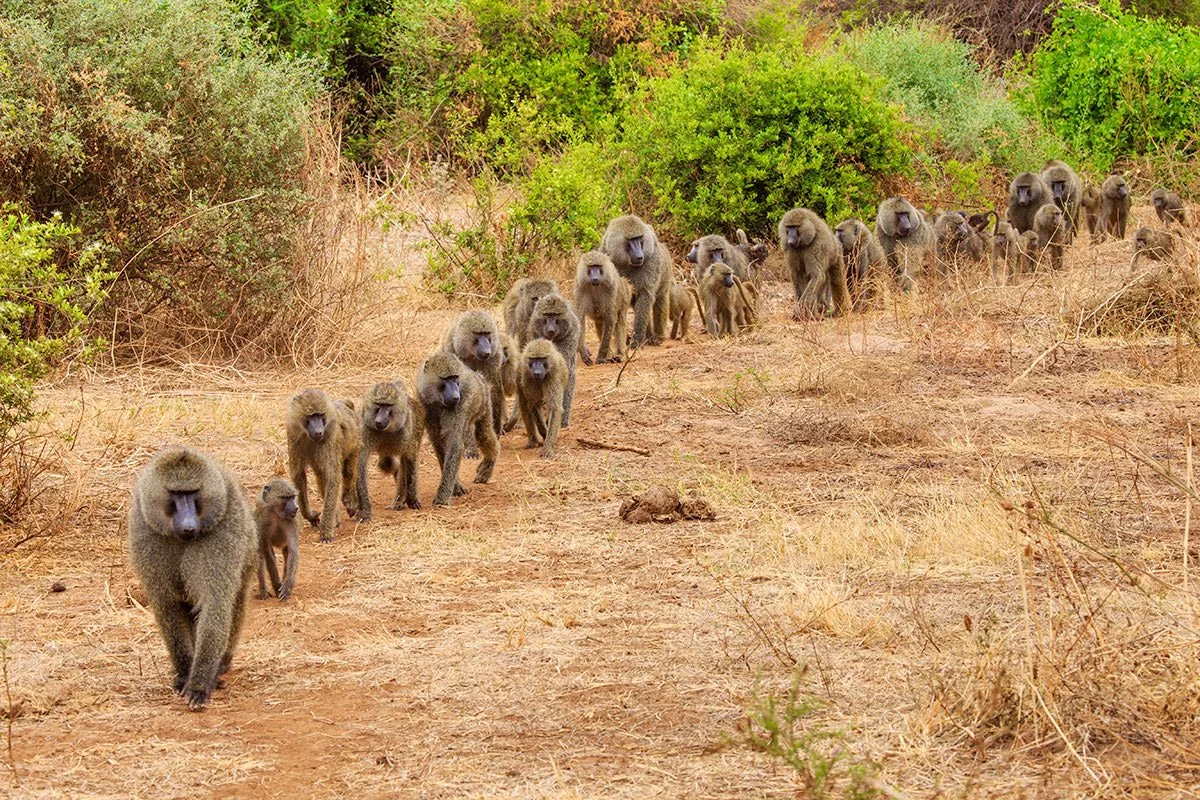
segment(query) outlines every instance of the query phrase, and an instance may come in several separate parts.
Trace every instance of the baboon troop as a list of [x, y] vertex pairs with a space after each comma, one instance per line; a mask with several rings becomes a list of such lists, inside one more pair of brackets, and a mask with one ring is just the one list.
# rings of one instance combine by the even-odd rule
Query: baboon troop
[[1098, 223], [1099, 235], [1101, 239], [1111, 236], [1124, 240], [1131, 200], [1127, 184], [1123, 177], [1114, 173], [1107, 177], [1101, 187], [1101, 202]]
[[418, 497], [417, 466], [418, 449], [425, 430], [424, 408], [412, 400], [402, 379], [390, 382], [380, 382], [371, 387], [363, 398], [361, 415], [362, 433], [356, 473], [356, 488], [360, 522], [369, 522], [373, 516], [367, 477], [369, 459], [372, 453], [377, 453], [379, 470], [395, 478], [395, 494], [388, 508], [399, 509], [405, 507], [416, 509], [421, 507]]
[[1042, 206], [1053, 201], [1050, 190], [1040, 175], [1030, 172], [1025, 172], [1015, 177], [1010, 185], [1008, 210], [1006, 216], [1007, 221], [1021, 234], [1033, 229], [1035, 215]]
[[1158, 230], [1148, 227], [1141, 227], [1135, 233], [1133, 239], [1133, 254], [1130, 265], [1130, 272], [1135, 271], [1139, 260], [1142, 256], [1157, 261], [1162, 261], [1168, 258], [1174, 252], [1176, 241], [1176, 235], [1169, 230]]
[[244, 620], [246, 595], [255, 566], [256, 536], [254, 521], [240, 481], [211, 457], [183, 446], [160, 451], [137, 476], [133, 484], [128, 521], [127, 550], [132, 566], [148, 596], [149, 604], [172, 661], [174, 690], [184, 697], [190, 710], [199, 710], [208, 703], [211, 693], [220, 686], [220, 676], [229, 670]]
[[631, 291], [629, 285], [618, 273], [611, 259], [601, 251], [593, 250], [583, 254], [577, 264], [574, 295], [575, 313], [580, 324], [579, 354], [585, 365], [593, 365], [591, 353], [586, 344], [586, 326], [589, 317], [593, 322], [599, 341], [597, 362], [623, 361], [626, 353], [626, 311], [631, 303]]
[[661, 247], [653, 230], [636, 215], [626, 215], [614, 219], [609, 223], [603, 235], [600, 248], [612, 261], [620, 275], [632, 284], [634, 296], [634, 318], [632, 344], [635, 349], [643, 344], [660, 345], [665, 337], [669, 291], [672, 280], [672, 264], [665, 247]]
[[[258, 599], [265, 599], [273, 594], [281, 601], [289, 599], [295, 585], [299, 561], [299, 528], [297, 520], [297, 488], [286, 478], [274, 478], [265, 485], [256, 502], [254, 512], [258, 541]], [[284, 559], [284, 576], [281, 581], [274, 552], [275, 548], [280, 548]], [[266, 573], [270, 577], [271, 593], [266, 589]]]
[[934, 243], [932, 228], [925, 219], [923, 214], [904, 198], [897, 196], [885, 200], [878, 206], [875, 232], [889, 268], [903, 290], [908, 292], [916, 285], [912, 274], [914, 265], [919, 272], [928, 259]]
[[1157, 188], [1151, 194], [1151, 202], [1160, 221], [1165, 225], [1176, 224], [1182, 226], [1188, 225], [1184, 203], [1179, 195], [1162, 188]]
[[687, 340], [690, 329], [691, 317], [693, 309], [693, 297], [689, 290], [681, 284], [673, 283], [670, 290], [668, 315], [671, 323], [669, 339]]
[[840, 315], [850, 312], [850, 300], [847, 288], [841, 248], [828, 225], [813, 211], [803, 208], [794, 208], [785, 213], [778, 226], [779, 241], [786, 269], [791, 277], [795, 298], [795, 316], [800, 319], [816, 319], [824, 317], [829, 310], [830, 300], [836, 313]]
[[417, 393], [424, 410], [426, 429], [441, 471], [441, 478], [434, 499], [434, 505], [449, 505], [452, 496], [461, 496], [467, 493], [458, 478], [458, 471], [468, 438], [472, 438], [483, 454], [474, 477], [474, 483], [488, 483], [494, 468], [499, 448], [497, 434], [492, 423], [491, 394], [485, 381], [452, 353], [442, 350], [428, 356], [422, 364], [417, 380]]
[[548, 459], [554, 456], [560, 427], [564, 414], [568, 367], [559, 350], [548, 339], [536, 338], [531, 340], [521, 352], [518, 373], [518, 398], [520, 410], [528, 438], [527, 448], [542, 447], [541, 456]]
[[[355, 472], [361, 440], [361, 425], [350, 404], [341, 400], [334, 400], [321, 390], [309, 388], [300, 391], [291, 398], [286, 425], [287, 430], [289, 477], [297, 488], [300, 512], [305, 519], [319, 528], [321, 542], [333, 542], [338, 522], [338, 507], [339, 497], [351, 518], [357, 514], [357, 493], [355, 489]], [[322, 498], [322, 508], [319, 515], [309, 510], [307, 473], [311, 469], [316, 478], [318, 492]]]

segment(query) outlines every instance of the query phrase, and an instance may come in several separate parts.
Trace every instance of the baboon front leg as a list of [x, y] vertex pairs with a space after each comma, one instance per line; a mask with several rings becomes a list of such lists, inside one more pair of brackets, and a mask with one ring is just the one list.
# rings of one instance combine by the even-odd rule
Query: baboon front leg
[[276, 594], [281, 601], [289, 599], [295, 585], [299, 559], [299, 550], [297, 536], [293, 533], [289, 537], [283, 553], [285, 564], [285, 572], [282, 584], [278, 586]]
[[173, 687], [177, 693], [182, 693], [192, 665], [194, 642], [193, 624], [189, 608], [180, 601], [168, 602], [164, 605], [160, 605], [151, 599], [151, 609], [163, 637], [171, 659], [174, 672]]
[[339, 510], [339, 501], [342, 493], [341, 480], [341, 470], [334, 464], [326, 468], [327, 476], [323, 481], [318, 473], [318, 483], [322, 484], [323, 506], [318, 522], [319, 541], [324, 542], [334, 541], [338, 524]]
[[576, 381], [576, 364], [568, 364], [566, 384], [561, 405], [562, 417], [561, 424], [563, 428], [569, 427], [569, 423]]
[[355, 480], [358, 508], [358, 517], [361, 522], [369, 522], [373, 516], [373, 511], [370, 499], [367, 475], [369, 458], [372, 450], [364, 445], [360, 450], [357, 462]]

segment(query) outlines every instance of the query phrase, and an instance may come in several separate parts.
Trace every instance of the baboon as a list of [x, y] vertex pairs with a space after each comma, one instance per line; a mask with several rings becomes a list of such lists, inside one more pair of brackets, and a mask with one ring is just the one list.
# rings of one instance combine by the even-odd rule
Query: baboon
[[752, 301], [744, 291], [745, 285], [738, 279], [729, 265], [714, 263], [698, 289], [697, 303], [700, 309], [701, 318], [710, 336], [717, 338], [729, 335], [736, 335], [742, 328], [753, 324], [754, 318]]
[[506, 333], [516, 340], [518, 349], [526, 343], [522, 338], [527, 330], [529, 318], [536, 303], [543, 295], [560, 293], [554, 280], [539, 278], [524, 278], [517, 281], [510, 289], [503, 302], [503, 315]]
[[[288, 445], [289, 476], [297, 488], [300, 514], [319, 529], [319, 541], [333, 542], [338, 522], [338, 496], [352, 518], [357, 514], [357, 493], [355, 489], [355, 472], [361, 440], [360, 424], [351, 404], [341, 400], [334, 400], [321, 390], [309, 388], [300, 391], [291, 398], [286, 426]], [[312, 468], [323, 503], [320, 515], [310, 512], [307, 494], [307, 471]]]
[[886, 258], [881, 247], [866, 224], [857, 218], [850, 218], [839, 223], [835, 229], [835, 235], [840, 246], [846, 278], [848, 294], [855, 305], [866, 295], [868, 283], [886, 264]]
[[1020, 272], [1030, 273], [1035, 271], [1040, 260], [1040, 250], [1038, 234], [1031, 229], [1017, 236], [1017, 257], [1014, 261]]
[[1061, 269], [1064, 247], [1068, 240], [1066, 228], [1065, 213], [1056, 205], [1049, 203], [1040, 208], [1035, 216], [1033, 231], [1037, 234], [1039, 252], [1049, 252], [1051, 267], [1056, 270]]
[[900, 195], [884, 200], [878, 207], [876, 220], [875, 235], [884, 253], [889, 268], [905, 292], [911, 291], [916, 282], [910, 273], [910, 266], [914, 263], [920, 269], [927, 260], [934, 243], [933, 231], [921, 212]]
[[199, 710], [207, 703], [213, 690], [221, 686], [220, 676], [228, 671], [244, 620], [246, 595], [255, 566], [255, 526], [243, 489], [237, 479], [211, 457], [183, 446], [159, 452], [134, 479], [128, 521], [127, 550], [132, 566], [148, 595], [149, 603], [173, 664], [173, 689], [185, 698], [190, 709]]
[[[264, 571], [269, 574], [273, 593], [281, 601], [289, 599], [295, 584], [299, 558], [299, 527], [297, 523], [297, 488], [286, 478], [275, 478], [265, 485], [256, 502], [254, 514], [258, 538], [258, 599], [264, 599], [270, 596], [266, 586]], [[274, 553], [274, 548], [281, 548], [284, 561], [284, 576], [281, 582]]]
[[805, 208], [794, 208], [784, 214], [778, 226], [778, 232], [785, 265], [791, 277], [796, 303], [794, 316], [799, 319], [824, 318], [831, 296], [837, 315], [848, 313], [851, 304], [847, 288], [841, 248], [829, 227], [815, 212]]
[[[933, 225], [936, 248], [937, 263], [940, 269], [964, 259], [977, 262], [982, 259], [985, 251], [985, 244], [979, 229], [971, 224], [967, 215], [959, 211], [945, 211], [935, 216]], [[986, 227], [987, 215], [974, 215], [970, 218], [978, 220], [981, 216]]]
[[1119, 239], [1124, 239], [1131, 201], [1126, 181], [1120, 174], [1110, 174], [1101, 186], [1101, 203], [1098, 224], [1100, 239], [1114, 236]]
[[603, 235], [600, 248], [613, 262], [620, 275], [631, 282], [634, 295], [634, 321], [632, 343], [635, 349], [643, 344], [661, 345], [666, 332], [667, 310], [672, 274], [670, 255], [658, 240], [653, 230], [637, 216], [626, 215], [611, 220]]
[[732, 244], [723, 236], [716, 234], [711, 234], [702, 237], [694, 242], [687, 256], [687, 260], [695, 265], [693, 275], [698, 285], [702, 280], [713, 263], [727, 263], [742, 282], [750, 279], [749, 260], [746, 254]]
[[1014, 271], [1014, 262], [1020, 254], [1020, 246], [1017, 232], [1008, 222], [997, 220], [992, 236], [991, 270], [993, 282], [1002, 285], [1006, 283], [1010, 272]]
[[1065, 243], [1069, 245], [1073, 241], [1079, 226], [1080, 205], [1083, 193], [1082, 182], [1070, 166], [1059, 160], [1046, 161], [1040, 176], [1049, 189], [1053, 203], [1062, 210], [1064, 215]]
[[554, 456], [564, 405], [564, 398], [567, 376], [567, 365], [559, 351], [552, 342], [545, 339], [535, 338], [522, 350], [518, 375], [518, 401], [528, 438], [527, 448], [531, 449], [541, 444], [543, 458], [550, 458]]
[[360, 521], [365, 522], [373, 518], [367, 478], [368, 462], [373, 451], [379, 454], [378, 467], [386, 474], [395, 476], [395, 493], [389, 508], [398, 509], [406, 507], [418, 510], [421, 506], [418, 498], [417, 471], [418, 452], [425, 426], [423, 407], [410, 398], [406, 385], [401, 378], [391, 382], [381, 382], [372, 386], [364, 396], [361, 417], [362, 435], [356, 474], [356, 482]]
[[1010, 185], [1009, 194], [1010, 199], [1006, 216], [1007, 220], [1020, 234], [1033, 229], [1033, 217], [1043, 205], [1053, 202], [1050, 190], [1039, 175], [1031, 172], [1024, 172], [1014, 178]]
[[1081, 201], [1081, 214], [1086, 216], [1089, 233], [1094, 241], [1097, 235], [1097, 226], [1099, 217], [1102, 195], [1099, 188], [1089, 184], [1084, 188]]
[[[502, 367], [503, 354], [498, 326], [490, 311], [473, 310], [462, 313], [443, 338], [442, 349], [454, 354], [468, 367], [480, 374], [489, 389], [491, 410], [494, 430], [499, 436], [503, 420], [502, 415], [505, 406]], [[467, 446], [467, 457], [476, 457], [475, 448]], [[552, 295], [560, 297], [556, 290]]]
[[759, 269], [769, 253], [769, 249], [766, 243], [756, 240], [752, 242], [748, 237], [743, 229], [739, 228], [735, 231], [737, 241], [734, 246], [747, 258], [747, 273], [749, 282], [753, 283], [757, 281]]
[[670, 290], [669, 317], [671, 321], [670, 338], [674, 339], [687, 340], [690, 329], [690, 324], [693, 307], [693, 296], [682, 284], [673, 283]]
[[492, 423], [491, 396], [485, 381], [452, 353], [442, 350], [428, 356], [421, 366], [417, 380], [417, 391], [425, 416], [426, 430], [441, 469], [441, 477], [433, 505], [449, 505], [451, 497], [468, 493], [459, 480], [458, 473], [467, 437], [472, 436], [483, 455], [474, 477], [474, 483], [487, 483], [492, 475], [499, 449], [498, 439]]
[[530, 319], [527, 340], [542, 338], [550, 341], [562, 356], [566, 367], [566, 379], [563, 397], [562, 418], [562, 428], [569, 427], [570, 417], [575, 387], [577, 366], [576, 357], [582, 332], [580, 324], [574, 313], [561, 295], [548, 295], [539, 300]]
[[1133, 239], [1133, 254], [1130, 266], [1130, 272], [1135, 271], [1138, 261], [1142, 256], [1157, 261], [1163, 261], [1174, 252], [1176, 236], [1169, 230], [1158, 230], [1148, 227], [1141, 227], [1135, 233]]
[[1184, 203], [1178, 194], [1159, 187], [1151, 193], [1151, 200], [1157, 215], [1164, 226], [1174, 223], [1185, 227], [1188, 223]]
[[593, 321], [599, 341], [598, 362], [623, 361], [626, 353], [626, 314], [631, 302], [630, 286], [618, 273], [611, 259], [601, 251], [593, 250], [582, 254], [577, 266], [574, 293], [575, 313], [580, 324], [579, 354], [585, 365], [592, 365], [593, 361], [585, 340], [586, 324], [589, 316]]

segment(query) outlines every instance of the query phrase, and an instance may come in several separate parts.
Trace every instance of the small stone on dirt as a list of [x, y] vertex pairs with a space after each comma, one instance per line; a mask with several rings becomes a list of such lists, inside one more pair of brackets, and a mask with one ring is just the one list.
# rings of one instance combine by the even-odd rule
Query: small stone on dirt
[[65, 592], [67, 588], [66, 584], [61, 581], [56, 581], [50, 586], [50, 591], [54, 593], [58, 593]]
[[624, 521], [634, 524], [643, 524], [651, 522], [670, 523], [682, 520], [716, 520], [716, 512], [707, 501], [693, 495], [681, 499], [676, 491], [661, 485], [653, 485], [641, 494], [623, 501], [619, 513]]

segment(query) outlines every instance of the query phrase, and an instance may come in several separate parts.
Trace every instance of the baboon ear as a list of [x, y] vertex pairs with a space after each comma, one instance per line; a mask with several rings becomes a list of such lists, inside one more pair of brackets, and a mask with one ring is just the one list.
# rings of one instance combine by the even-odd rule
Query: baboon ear
[[270, 486], [269, 485], [264, 485], [263, 490], [261, 496], [263, 501], [266, 500], [270, 490]]

